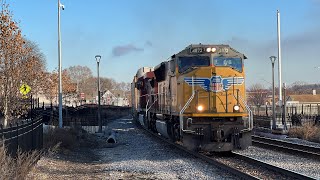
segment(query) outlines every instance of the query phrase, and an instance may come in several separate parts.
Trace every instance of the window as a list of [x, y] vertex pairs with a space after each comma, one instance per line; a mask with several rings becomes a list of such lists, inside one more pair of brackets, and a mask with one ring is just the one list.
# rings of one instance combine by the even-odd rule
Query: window
[[232, 68], [240, 72], [242, 72], [242, 62], [241, 58], [237, 57], [225, 57], [221, 56], [219, 57], [215, 57], [213, 58], [214, 62], [214, 65], [217, 66], [227, 66]]
[[179, 73], [184, 72], [189, 69], [195, 67], [211, 66], [210, 65], [210, 58], [206, 56], [186, 56], [184, 57], [179, 57], [179, 63], [178, 61], [179, 67]]

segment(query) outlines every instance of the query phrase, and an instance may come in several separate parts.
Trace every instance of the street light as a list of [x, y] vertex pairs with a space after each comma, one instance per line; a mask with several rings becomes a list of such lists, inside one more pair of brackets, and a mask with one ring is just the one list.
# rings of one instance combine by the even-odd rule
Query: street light
[[276, 129], [276, 121], [275, 106], [275, 92], [274, 77], [274, 64], [276, 60], [276, 57], [274, 56], [270, 56], [270, 58], [272, 65], [272, 113], [273, 111], [272, 120], [272, 129]]
[[62, 65], [61, 44], [61, 40], [60, 23], [60, 7], [63, 11], [65, 7], [60, 2], [60, 0], [58, 0], [58, 51], [59, 75], [59, 128], [61, 128], [63, 127], [62, 110]]
[[97, 86], [98, 92], [98, 124], [99, 126], [98, 133], [102, 133], [102, 125], [101, 118], [100, 103], [100, 85], [99, 70], [99, 65], [101, 57], [100, 55], [96, 55], [95, 58], [96, 58], [97, 66], [97, 75], [98, 77], [97, 82], [98, 86], [97, 84], [98, 88]]

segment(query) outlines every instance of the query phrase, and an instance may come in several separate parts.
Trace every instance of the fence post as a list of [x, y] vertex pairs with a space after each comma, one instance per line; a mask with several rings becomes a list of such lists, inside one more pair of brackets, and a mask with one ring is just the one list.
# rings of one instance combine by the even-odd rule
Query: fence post
[[42, 104], [42, 108], [44, 111], [44, 101]]
[[16, 128], [17, 142], [17, 153], [19, 149], [19, 126], [18, 122], [16, 122], [16, 126], [17, 130]]
[[312, 114], [312, 105], [310, 103], [310, 112], [309, 113], [311, 117]]
[[3, 124], [0, 124], [0, 127], [1, 137], [4, 142], [3, 129]]
[[31, 102], [30, 113], [30, 117], [32, 121], [32, 104], [33, 106], [32, 98], [32, 94], [31, 96], [31, 100], [30, 104]]
[[266, 115], [268, 118], [268, 106], [266, 104]]
[[40, 133], [40, 149], [44, 148], [43, 147], [43, 117], [41, 120]]
[[32, 122], [31, 129], [31, 133], [32, 141], [31, 139], [32, 143], [32, 147], [31, 150], [34, 150], [34, 122], [32, 117], [31, 120], [31, 124]]
[[[13, 127], [12, 123], [9, 123], [10, 132], [9, 137], [12, 138], [13, 136], [13, 130], [12, 125]], [[9, 148], [9, 145], [13, 143], [9, 142], [8, 149], [8, 151], [11, 151], [9, 152], [12, 156], [13, 154], [12, 149], [14, 148]], [[16, 154], [15, 152], [14, 156]], [[9, 131], [8, 130], [8, 132], [9, 132]]]

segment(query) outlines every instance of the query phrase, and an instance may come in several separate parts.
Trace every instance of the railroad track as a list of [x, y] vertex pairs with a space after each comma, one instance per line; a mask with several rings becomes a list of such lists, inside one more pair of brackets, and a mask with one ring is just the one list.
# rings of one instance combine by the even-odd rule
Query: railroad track
[[285, 169], [275, 166], [272, 165], [247, 156], [235, 153], [231, 153], [235, 156], [235, 158], [246, 161], [247, 162], [261, 167], [280, 174], [284, 176], [289, 178], [290, 179], [315, 179], [315, 178], [304, 175], [296, 172]]
[[288, 142], [286, 141], [275, 139], [264, 137], [253, 135], [252, 136], [252, 141], [253, 145], [257, 146], [261, 146], [265, 148], [269, 148], [276, 149], [287, 152], [291, 154], [296, 155], [298, 154], [304, 156], [311, 157], [309, 156], [314, 157], [320, 159], [320, 148], [304, 145], [293, 143]]
[[[274, 177], [270, 179], [314, 179], [314, 178], [307, 176], [288, 170], [274, 166], [252, 158], [242, 155], [235, 153], [231, 153], [231, 156], [226, 158], [206, 153], [200, 153], [188, 150], [182, 146], [178, 144], [171, 141], [164, 137], [154, 133], [151, 131], [140, 125], [137, 125], [150, 134], [171, 145], [195, 157], [205, 161], [217, 167], [222, 170], [234, 175], [236, 177], [242, 179], [264, 179]], [[244, 163], [245, 162], [250, 165], [249, 169], [243, 169], [243, 166], [239, 168], [239, 165]], [[264, 171], [262, 176], [257, 175], [257, 171], [262, 171], [260, 170]], [[234, 163], [229, 163], [231, 159]], [[229, 165], [234, 164], [236, 165]]]

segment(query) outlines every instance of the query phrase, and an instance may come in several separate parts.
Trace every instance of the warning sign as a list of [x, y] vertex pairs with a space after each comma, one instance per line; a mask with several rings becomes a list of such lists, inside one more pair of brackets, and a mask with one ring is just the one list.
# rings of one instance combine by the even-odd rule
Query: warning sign
[[31, 91], [31, 87], [26, 84], [22, 84], [20, 88], [20, 92], [22, 95], [26, 95]]

